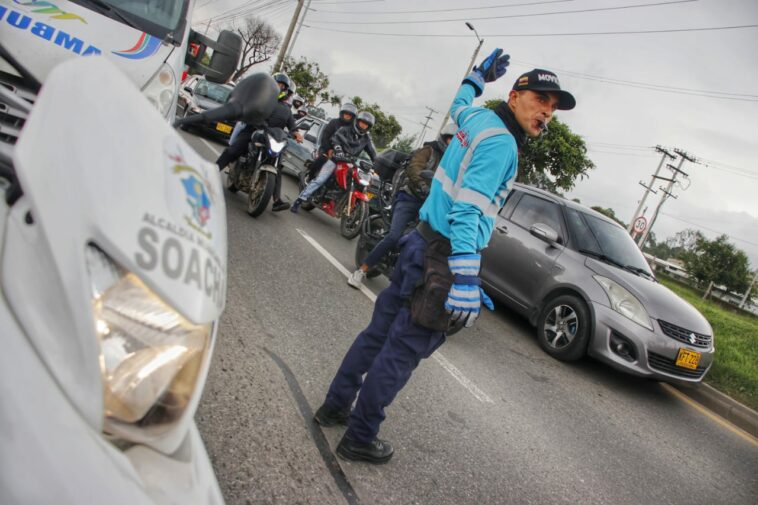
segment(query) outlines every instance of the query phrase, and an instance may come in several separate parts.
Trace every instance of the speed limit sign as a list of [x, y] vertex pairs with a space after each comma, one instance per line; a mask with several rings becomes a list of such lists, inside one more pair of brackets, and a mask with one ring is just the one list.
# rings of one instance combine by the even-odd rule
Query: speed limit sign
[[639, 216], [634, 222], [633, 229], [637, 234], [644, 232], [647, 227], [647, 221], [645, 217], [643, 216]]

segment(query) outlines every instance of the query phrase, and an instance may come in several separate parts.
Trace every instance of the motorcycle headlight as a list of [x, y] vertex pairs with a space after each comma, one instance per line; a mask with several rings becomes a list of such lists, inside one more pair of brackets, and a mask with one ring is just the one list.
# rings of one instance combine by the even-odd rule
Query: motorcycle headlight
[[104, 389], [105, 431], [134, 442], [148, 442], [171, 428], [182, 416], [192, 396], [204, 358], [210, 346], [213, 324], [193, 325], [159, 298], [135, 275], [119, 267], [98, 248], [91, 245], [87, 249], [87, 265], [92, 287], [92, 302], [95, 329], [100, 343], [100, 366]]
[[278, 142], [270, 136], [269, 139], [270, 149], [273, 154], [277, 154], [281, 152], [287, 144], [286, 140], [282, 142]]
[[362, 170], [358, 170], [358, 177], [359, 181], [362, 185], [367, 186], [370, 184], [371, 180], [371, 176], [370, 172], [367, 172]]
[[611, 308], [615, 311], [642, 326], [652, 331], [653, 327], [648, 314], [641, 302], [626, 289], [611, 279], [597, 275], [592, 276], [604, 289], [609, 299]]
[[164, 117], [168, 117], [172, 103], [177, 92], [177, 81], [172, 68], [168, 64], [163, 63], [156, 74], [151, 78], [142, 90], [142, 92]]

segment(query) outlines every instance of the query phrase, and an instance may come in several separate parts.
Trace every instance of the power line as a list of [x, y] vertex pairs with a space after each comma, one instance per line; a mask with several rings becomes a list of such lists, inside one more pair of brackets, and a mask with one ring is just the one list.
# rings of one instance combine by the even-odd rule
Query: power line
[[[443, 20], [427, 20], [413, 21], [409, 20], [393, 21], [350, 21], [351, 25], [359, 24], [363, 25], [386, 24], [419, 24], [442, 23], [469, 21], [519, 18], [583, 13], [609, 11], [633, 9], [637, 8], [654, 7], [694, 2], [699, 0], [669, 0], [671, 1], [610, 7], [604, 7], [572, 10], [522, 14], [503, 15], [497, 16], [459, 18]], [[329, 21], [317, 21], [321, 23], [335, 23], [331, 20]]]
[[501, 5], [458, 8], [447, 9], [425, 10], [395, 11], [384, 11], [380, 12], [374, 11], [333, 11], [312, 9], [314, 12], [336, 14], [369, 14], [373, 15], [406, 14], [429, 13], [435, 13], [448, 12], [482, 10], [516, 7], [519, 6], [528, 6], [546, 4], [570, 2], [575, 0], [547, 0], [543, 1]]
[[676, 216], [661, 212], [661, 214], [667, 217], [695, 226], [708, 230], [715, 233], [725, 235], [730, 238], [750, 245], [758, 247], [758, 243], [756, 243], [737, 237], [728, 234], [723, 232], [723, 230], [719, 230], [711, 228], [705, 226], [700, 223], [695, 223]]
[[[575, 72], [569, 70], [557, 68], [552, 69], [559, 72], [562, 75], [608, 83], [653, 90], [675, 92], [681, 94], [688, 94], [700, 96], [708, 96], [714, 98], [737, 99], [748, 101], [754, 101], [758, 100], [758, 95], [754, 94], [749, 94], [698, 89], [672, 86], [611, 78], [600, 76]], [[526, 61], [512, 60], [512, 62], [533, 67], [540, 67], [541, 65]]]
[[[627, 31], [589, 32], [546, 33], [510, 34], [483, 34], [482, 38], [511, 37], [549, 37], [572, 36], [592, 36], [615, 35], [651, 34], [668, 33], [689, 32], [712, 31], [752, 28], [758, 27], [758, 24], [744, 25], [674, 29]], [[321, 27], [309, 25], [304, 25], [304, 27], [319, 30], [340, 33], [377, 36], [412, 37], [433, 38], [469, 38], [471, 35], [461, 34], [419, 34], [355, 31], [336, 29], [332, 27]]]

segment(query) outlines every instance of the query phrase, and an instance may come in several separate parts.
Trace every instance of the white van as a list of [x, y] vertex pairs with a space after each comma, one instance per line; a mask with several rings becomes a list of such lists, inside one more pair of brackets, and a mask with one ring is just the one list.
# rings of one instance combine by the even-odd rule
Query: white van
[[[102, 55], [116, 64], [142, 92], [167, 120], [173, 119], [181, 76], [186, 63], [205, 74], [210, 81], [226, 82], [240, 57], [241, 39], [234, 33], [227, 31], [222, 32], [217, 43], [191, 30], [191, 14], [195, 0], [0, 0], [0, 83], [11, 89], [17, 88], [21, 81], [6, 60], [10, 58], [20, 62], [41, 84], [55, 66], [66, 59], [92, 55]], [[18, 137], [10, 121], [3, 121], [1, 136]], [[18, 95], [32, 102], [37, 89], [14, 89]], [[199, 64], [207, 46], [215, 49], [208, 67]], [[190, 44], [195, 48], [194, 55], [187, 55]]]

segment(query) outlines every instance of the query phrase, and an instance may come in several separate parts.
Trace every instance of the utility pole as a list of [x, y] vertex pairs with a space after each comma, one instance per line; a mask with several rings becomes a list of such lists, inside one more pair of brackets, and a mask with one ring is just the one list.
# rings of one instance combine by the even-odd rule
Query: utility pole
[[627, 230], [630, 234], [632, 232], [634, 224], [638, 217], [644, 215], [643, 207], [650, 192], [656, 194], [657, 192], [652, 188], [667, 157], [674, 160], [676, 156], [666, 149], [659, 145], [654, 148], [660, 153], [662, 153], [662, 158], [655, 172], [652, 176], [650, 181], [647, 186], [641, 181], [638, 183], [646, 189], [632, 218], [629, 223]]
[[419, 148], [422, 145], [425, 134], [425, 132], [428, 127], [429, 121], [431, 121], [433, 113], [437, 113], [439, 112], [430, 107], [426, 106], [429, 112], [429, 115], [424, 119], [426, 119], [425, 123], [422, 124], [422, 129], [421, 133], [419, 137], [418, 144]]
[[312, 0], [307, 0], [303, 13], [298, 23], [297, 28], [291, 42], [288, 47], [287, 52], [284, 59], [288, 59], [290, 56], [295, 43], [302, 27], [310, 5]]
[[755, 283], [758, 278], [758, 270], [756, 270], [752, 281], [750, 285], [747, 289], [740, 302], [738, 306], [738, 308], [744, 308]]
[[[466, 21], [466, 25], [472, 32], [473, 30], [479, 42], [472, 56], [472, 58], [464, 75], [464, 78], [468, 76], [472, 69], [477, 58], [484, 41], [484, 39], [481, 39], [472, 24]], [[438, 135], [442, 130], [446, 124], [450, 114], [450, 108], [449, 106], [441, 123], [440, 129]]]
[[274, 72], [279, 72], [281, 69], [287, 49], [291, 40], [295, 25], [296, 24], [303, 6], [304, 0], [299, 0], [286, 34], [276, 61], [273, 68]]
[[680, 169], [685, 161], [695, 162], [696, 160], [693, 156], [684, 151], [678, 149], [674, 149], [675, 153], [680, 156], [680, 163], [675, 168], [672, 164], [666, 165], [674, 172], [670, 180], [669, 179], [658, 177], [664, 180], [668, 180], [669, 183], [665, 189], [660, 188], [664, 193], [655, 209], [649, 225], [648, 225], [638, 243], [641, 252], [649, 235], [650, 231], [658, 216], [663, 203], [671, 196], [675, 197], [671, 192], [676, 181], [677, 175], [681, 174], [685, 177], [689, 176]]

